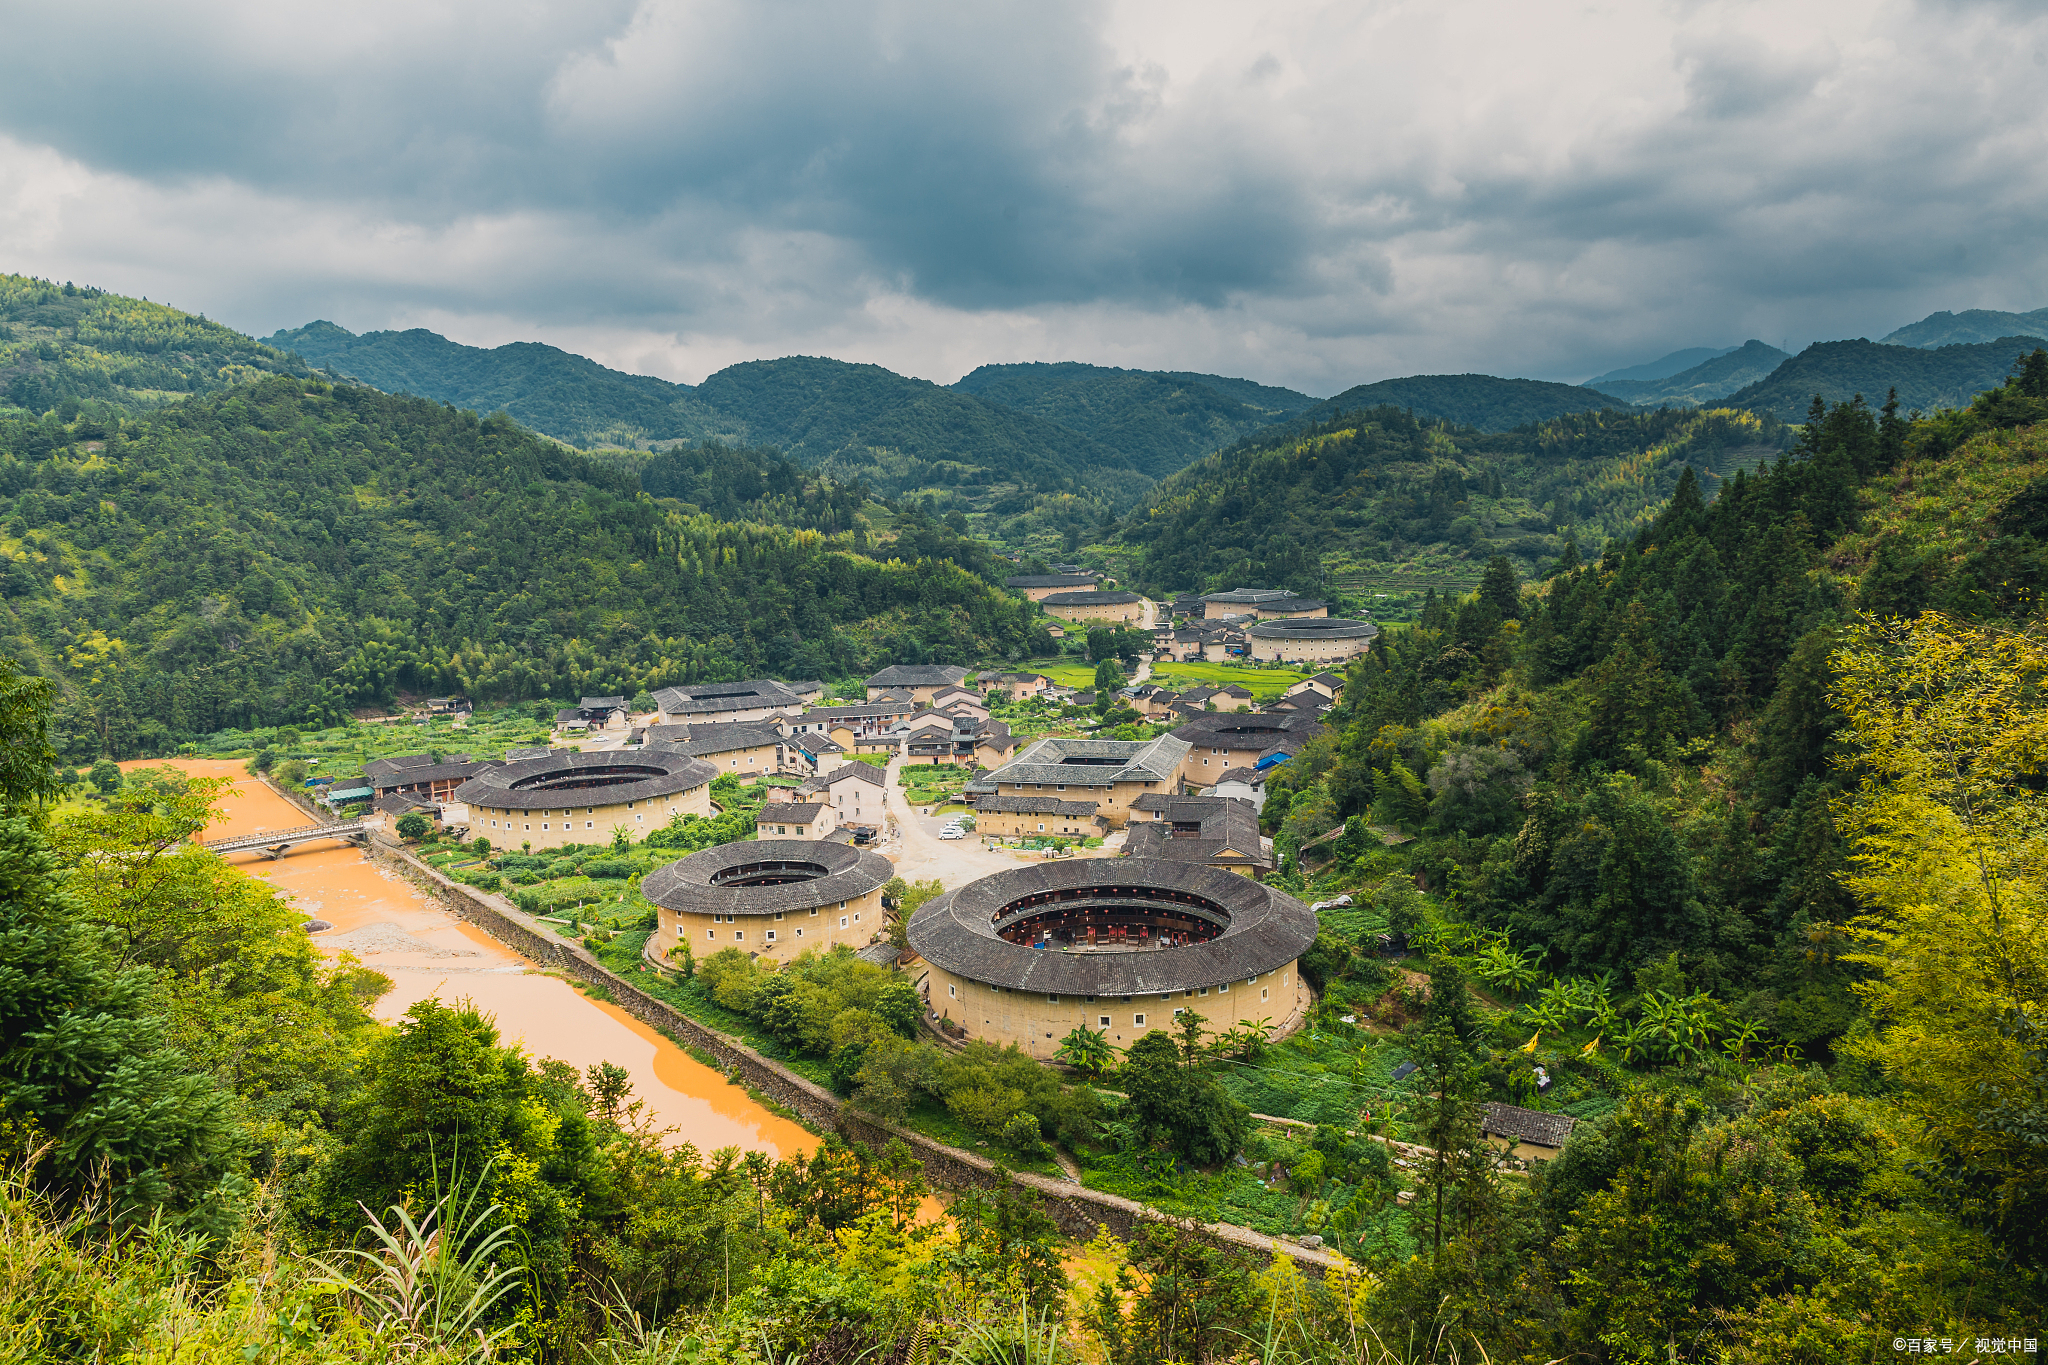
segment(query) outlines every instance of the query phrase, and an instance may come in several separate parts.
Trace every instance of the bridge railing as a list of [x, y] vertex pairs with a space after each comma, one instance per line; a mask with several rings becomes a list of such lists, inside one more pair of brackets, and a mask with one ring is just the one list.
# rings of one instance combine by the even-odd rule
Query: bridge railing
[[199, 846], [211, 849], [231, 845], [260, 846], [319, 837], [337, 837], [344, 834], [359, 832], [363, 829], [363, 821], [357, 820], [311, 825], [275, 830], [268, 830], [210, 840], [201, 841]]

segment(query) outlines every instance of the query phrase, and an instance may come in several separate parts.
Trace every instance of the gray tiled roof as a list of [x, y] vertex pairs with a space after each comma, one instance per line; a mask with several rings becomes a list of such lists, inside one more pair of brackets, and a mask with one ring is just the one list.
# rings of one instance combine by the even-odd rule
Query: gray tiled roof
[[661, 745], [666, 751], [697, 757], [709, 757], [748, 748], [777, 745], [784, 742], [780, 732], [763, 722], [717, 723], [699, 723], [649, 726], [646, 731], [648, 743]]
[[755, 679], [728, 683], [698, 684], [662, 689], [652, 694], [660, 711], [667, 715], [712, 715], [765, 708], [801, 708], [806, 698], [775, 680]]
[[859, 760], [852, 760], [812, 781], [829, 787], [849, 778], [861, 780], [870, 784], [886, 788], [886, 770]]
[[1138, 602], [1142, 600], [1139, 594], [1131, 592], [1088, 592], [1078, 591], [1051, 594], [1040, 601], [1043, 606], [1066, 606], [1075, 607], [1124, 605]]
[[[454, 798], [464, 803], [502, 809], [554, 810], [647, 800], [704, 786], [717, 774], [713, 764], [656, 747], [636, 752], [566, 752], [487, 769], [455, 789]], [[595, 788], [567, 788], [519, 787], [520, 783], [572, 782], [610, 772], [636, 779]]]
[[587, 709], [625, 710], [628, 705], [627, 699], [622, 696], [612, 696], [610, 697], [581, 697], [578, 708]]
[[792, 824], [808, 824], [829, 807], [822, 803], [769, 802], [763, 806], [757, 814], [757, 823]]
[[872, 688], [913, 687], [963, 683], [969, 671], [964, 667], [949, 665], [915, 665], [900, 664], [889, 666], [868, 678], [865, 685]]
[[1253, 638], [1287, 640], [1338, 639], [1368, 639], [1378, 636], [1378, 626], [1369, 621], [1334, 618], [1269, 619], [1247, 628], [1247, 634]]
[[1267, 590], [1238, 588], [1203, 595], [1200, 600], [1205, 603], [1221, 603], [1233, 605], [1253, 605], [1271, 603], [1296, 596], [1287, 590]]
[[1206, 713], [1176, 728], [1171, 734], [1196, 748], [1256, 749], [1262, 751], [1287, 738], [1306, 740], [1324, 732], [1324, 727], [1313, 717], [1297, 711]]
[[1523, 1140], [1552, 1147], [1562, 1147], [1575, 1127], [1577, 1120], [1567, 1115], [1527, 1109], [1489, 1101], [1481, 1106], [1481, 1130], [1483, 1134]]
[[[894, 865], [880, 854], [831, 841], [774, 838], [735, 842], [696, 853], [648, 872], [640, 887], [644, 897], [668, 909], [693, 913], [763, 915], [822, 907], [861, 896], [884, 885], [894, 874]], [[769, 886], [725, 887], [711, 884], [716, 875], [747, 865], [780, 863], [822, 871], [811, 879]]]
[[467, 778], [495, 765], [492, 761], [472, 761], [469, 754], [454, 754], [435, 764], [431, 755], [409, 755], [394, 759], [375, 760], [364, 765], [364, 782], [372, 787], [381, 789], [395, 786]]
[[1004, 587], [1015, 589], [1031, 589], [1065, 587], [1083, 587], [1096, 581], [1092, 575], [1078, 574], [1055, 574], [1051, 575], [1022, 575], [1009, 577], [1004, 580]]
[[1262, 785], [1266, 775], [1253, 768], [1241, 766], [1225, 770], [1216, 779], [1217, 783], [1240, 782], [1255, 785]]
[[1134, 799], [1130, 804], [1130, 809], [1150, 813], [1163, 813], [1177, 798], [1168, 792], [1147, 792]]
[[[1183, 861], [1206, 862], [1227, 850], [1270, 866], [1259, 836], [1257, 815], [1249, 801], [1229, 798], [1180, 798], [1169, 804], [1160, 820], [1130, 824], [1125, 846], [1126, 856], [1163, 858]], [[1196, 823], [1200, 832], [1192, 837], [1174, 834], [1174, 825]]]
[[[919, 909], [907, 929], [911, 947], [936, 966], [970, 980], [1026, 992], [1086, 996], [1153, 994], [1242, 980], [1290, 964], [1315, 941], [1316, 919], [1303, 903], [1247, 877], [1203, 865], [1156, 859], [1069, 860], [1000, 872], [939, 896]], [[1184, 892], [1223, 908], [1230, 920], [1224, 932], [1209, 942], [1171, 948], [1095, 953], [1070, 953], [1009, 943], [997, 936], [992, 922], [1001, 908], [1033, 894], [1057, 890], [1138, 886]]]
[[[1118, 782], [1172, 782], [1189, 745], [1166, 735], [1147, 741], [1120, 741], [1048, 736], [1036, 740], [1005, 766], [968, 783], [969, 791], [993, 793], [1003, 784], [1104, 786]], [[1118, 759], [1118, 763], [1068, 763], [1067, 759]]]
[[1029, 815], [1093, 816], [1098, 812], [1095, 803], [1067, 801], [1051, 796], [1021, 796], [1013, 794], [986, 796], [976, 804], [977, 812]]

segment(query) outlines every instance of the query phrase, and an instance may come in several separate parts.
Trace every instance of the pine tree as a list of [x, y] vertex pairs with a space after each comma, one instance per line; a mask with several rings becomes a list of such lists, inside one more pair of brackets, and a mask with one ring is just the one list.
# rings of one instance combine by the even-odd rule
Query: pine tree
[[1505, 557], [1497, 555], [1490, 559], [1478, 590], [1478, 597], [1492, 606], [1498, 621], [1522, 619], [1519, 580], [1512, 566]]

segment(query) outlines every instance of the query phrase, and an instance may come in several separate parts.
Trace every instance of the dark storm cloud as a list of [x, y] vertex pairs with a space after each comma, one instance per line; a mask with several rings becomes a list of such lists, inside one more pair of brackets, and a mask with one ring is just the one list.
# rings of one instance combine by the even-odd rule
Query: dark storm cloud
[[1395, 372], [1469, 367], [1570, 378], [1676, 345], [1879, 333], [1935, 307], [2038, 307], [2048, 166], [2035, 99], [2048, 28], [2035, 6], [1702, 2], [1572, 10], [1470, 0], [1325, 6], [864, 3], [611, 3], [508, 6], [461, 1], [433, 6], [16, 6], [8, 29], [16, 51], [91, 57], [16, 62], [0, 85], [0, 268], [57, 271], [272, 327], [326, 314], [357, 327], [422, 321], [478, 342], [535, 336], [684, 377], [755, 355], [819, 349], [946, 377], [983, 359], [1054, 358], [1230, 369], [1325, 391]]

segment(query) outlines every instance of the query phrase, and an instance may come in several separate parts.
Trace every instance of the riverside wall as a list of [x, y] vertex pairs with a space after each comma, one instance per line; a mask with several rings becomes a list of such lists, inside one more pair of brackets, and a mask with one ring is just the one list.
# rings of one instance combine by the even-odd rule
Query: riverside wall
[[[454, 881], [386, 841], [372, 837], [366, 855], [408, 879], [417, 889], [536, 963], [602, 989], [620, 1009], [679, 1042], [710, 1057], [727, 1076], [789, 1112], [817, 1131], [834, 1131], [876, 1149], [899, 1139], [922, 1164], [927, 1181], [935, 1187], [954, 1190], [995, 1188], [1000, 1182], [992, 1160], [851, 1109], [830, 1091], [650, 995], [600, 963], [581, 944], [563, 938], [503, 898]], [[1169, 1222], [1187, 1235], [1263, 1263], [1276, 1251], [1293, 1259], [1303, 1271], [1320, 1277], [1347, 1264], [1338, 1254], [1285, 1241], [1241, 1226], [1174, 1218], [1132, 1200], [1028, 1172], [1010, 1172], [1010, 1181], [1037, 1194], [1044, 1210], [1066, 1235], [1086, 1241], [1105, 1228], [1120, 1240], [1129, 1240], [1145, 1222]]]

